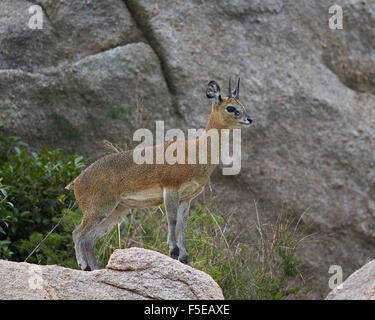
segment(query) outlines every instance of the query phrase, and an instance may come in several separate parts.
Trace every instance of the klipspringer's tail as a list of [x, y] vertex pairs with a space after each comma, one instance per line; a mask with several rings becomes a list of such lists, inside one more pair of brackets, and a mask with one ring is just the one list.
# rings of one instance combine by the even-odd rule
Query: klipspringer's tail
[[74, 188], [74, 181], [70, 182], [65, 188], [65, 189], [70, 190]]

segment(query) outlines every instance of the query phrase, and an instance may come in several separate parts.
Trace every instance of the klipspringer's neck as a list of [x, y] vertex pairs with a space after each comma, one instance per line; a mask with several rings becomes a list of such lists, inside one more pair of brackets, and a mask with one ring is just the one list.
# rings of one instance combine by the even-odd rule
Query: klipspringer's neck
[[216, 130], [229, 129], [225, 126], [224, 126], [220, 120], [219, 115], [220, 114], [214, 111], [214, 106], [213, 104], [212, 109], [208, 122], [207, 122], [205, 130], [208, 131], [211, 129], [218, 129]]
[[[229, 128], [221, 124], [218, 113], [217, 113], [212, 110], [210, 117], [208, 121], [205, 129], [201, 136], [198, 138], [198, 142], [203, 144], [203, 145], [207, 144], [207, 164], [217, 165], [221, 158], [221, 154], [224, 149], [229, 147]], [[211, 107], [214, 108], [214, 106]]]

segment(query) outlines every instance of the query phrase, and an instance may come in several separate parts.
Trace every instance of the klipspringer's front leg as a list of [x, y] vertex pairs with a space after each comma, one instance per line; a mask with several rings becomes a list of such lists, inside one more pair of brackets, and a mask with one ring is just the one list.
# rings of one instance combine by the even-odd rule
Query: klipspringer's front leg
[[177, 224], [178, 230], [178, 243], [179, 253], [178, 260], [183, 263], [186, 264], [188, 263], [188, 255], [185, 246], [185, 240], [186, 228], [189, 214], [190, 204], [190, 200], [181, 203], [178, 210]]
[[176, 243], [176, 228], [177, 216], [179, 205], [179, 194], [178, 190], [164, 189], [163, 192], [164, 203], [166, 210], [167, 214], [168, 228], [168, 244], [170, 251], [170, 255], [173, 259], [177, 259], [179, 256], [179, 249]]

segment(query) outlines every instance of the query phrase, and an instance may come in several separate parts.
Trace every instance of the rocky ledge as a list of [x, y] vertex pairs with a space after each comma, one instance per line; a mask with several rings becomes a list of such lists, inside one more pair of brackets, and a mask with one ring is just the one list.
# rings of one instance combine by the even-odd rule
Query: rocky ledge
[[134, 247], [132, 248], [114, 251], [105, 269], [98, 270], [90, 272], [74, 270], [54, 265], [47, 265], [43, 266], [21, 262], [15, 262], [0, 260], [0, 300], [9, 299], [32, 299], [49, 300], [60, 299], [64, 300], [93, 299], [134, 299], [138, 300], [145, 299], [225, 299], [219, 286], [208, 274], [183, 264], [176, 260], [154, 251]]
[[330, 292], [326, 298], [326, 300], [375, 300], [375, 260], [372, 260], [349, 276], [342, 284], [335, 289]]

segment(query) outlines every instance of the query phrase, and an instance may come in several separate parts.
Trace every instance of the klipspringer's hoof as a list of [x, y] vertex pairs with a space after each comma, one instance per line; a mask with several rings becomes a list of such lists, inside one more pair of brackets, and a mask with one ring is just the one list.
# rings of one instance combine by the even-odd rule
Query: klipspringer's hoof
[[180, 258], [179, 261], [184, 264], [188, 264], [188, 257], [186, 256], [187, 257]]
[[177, 261], [179, 254], [179, 249], [180, 248], [176, 247], [170, 251], [170, 254], [171, 258], [176, 259]]

